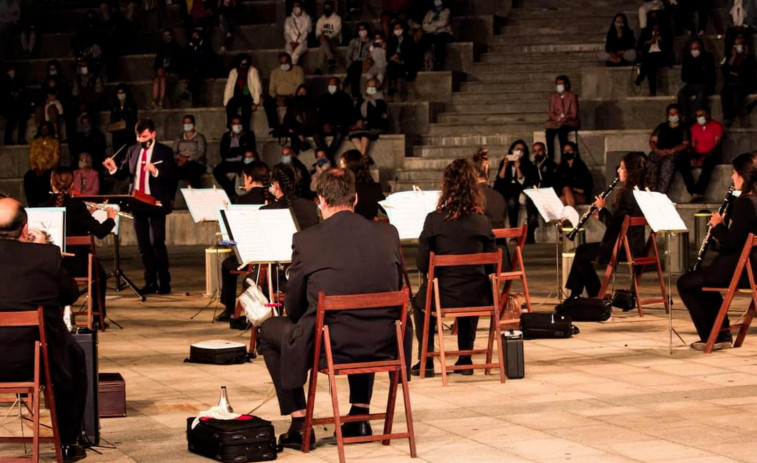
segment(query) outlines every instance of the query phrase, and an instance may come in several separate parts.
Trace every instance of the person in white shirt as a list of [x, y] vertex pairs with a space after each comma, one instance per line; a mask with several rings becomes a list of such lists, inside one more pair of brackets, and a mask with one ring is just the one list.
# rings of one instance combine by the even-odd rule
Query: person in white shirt
[[240, 54], [235, 58], [236, 65], [230, 71], [224, 90], [224, 106], [226, 107], [227, 119], [227, 126], [231, 126], [231, 119], [241, 111], [242, 124], [246, 130], [249, 130], [252, 111], [261, 104], [262, 86], [258, 70], [251, 65], [251, 57], [247, 54]]
[[433, 45], [434, 51], [434, 62], [430, 70], [438, 71], [443, 69], [446, 61], [446, 48], [447, 44], [453, 42], [453, 38], [450, 17], [450, 10], [444, 6], [443, 0], [434, 0], [432, 9], [428, 11], [424, 18], [422, 25], [424, 33], [420, 46], [421, 50], [428, 51]]
[[292, 14], [285, 20], [284, 29], [285, 50], [292, 57], [292, 63], [296, 65], [299, 59], [307, 50], [307, 36], [312, 30], [312, 21], [309, 15], [303, 11], [302, 4], [299, 0], [293, 3]]
[[643, 0], [641, 5], [638, 10], [639, 25], [640, 29], [644, 29], [647, 25], [648, 12], [652, 11], [665, 9], [662, 0]]
[[320, 48], [322, 53], [322, 59], [319, 69], [323, 70], [325, 61], [325, 66], [329, 72], [333, 72], [337, 62], [336, 57], [336, 49], [342, 42], [342, 19], [334, 10], [335, 6], [333, 0], [326, 0], [323, 6], [323, 15], [317, 20], [315, 35], [320, 44]]

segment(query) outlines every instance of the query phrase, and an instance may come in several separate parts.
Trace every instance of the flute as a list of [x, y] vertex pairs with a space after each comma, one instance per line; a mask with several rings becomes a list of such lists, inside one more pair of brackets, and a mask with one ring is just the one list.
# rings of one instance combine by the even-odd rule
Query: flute
[[[95, 208], [101, 210], [106, 210], [113, 207], [110, 207], [106, 204], [98, 204], [100, 203], [89, 202], [85, 201], [84, 203], [86, 206]], [[127, 212], [122, 211], [118, 210], [120, 211], [117, 211], [117, 215], [121, 216], [121, 217], [129, 219], [134, 219], [133, 215]]]
[[[582, 215], [574, 229], [572, 230], [566, 235], [569, 240], [573, 241], [575, 238], [579, 230], [585, 223], [593, 213], [597, 210], [597, 206], [593, 203], [592, 203], [591, 207]], [[607, 198], [614, 188], [619, 181], [619, 177], [616, 176], [612, 183], [598, 196], [603, 199]]]
[[[705, 236], [697, 254], [696, 260], [691, 267], [692, 271], [698, 270], [701, 266], [710, 243], [712, 239], [712, 233], [713, 225], [708, 224]], [[734, 190], [734, 186], [731, 186], [718, 210], [718, 214], [722, 215], [725, 214], [734, 198], [733, 194]]]

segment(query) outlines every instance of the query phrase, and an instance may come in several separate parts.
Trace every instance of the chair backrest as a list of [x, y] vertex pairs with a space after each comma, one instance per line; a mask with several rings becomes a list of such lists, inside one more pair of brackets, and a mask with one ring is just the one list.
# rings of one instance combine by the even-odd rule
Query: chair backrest
[[44, 360], [44, 365], [46, 377], [50, 378], [47, 343], [46, 334], [44, 324], [44, 310], [42, 306], [38, 306], [36, 310], [20, 311], [0, 312], [0, 328], [37, 327], [42, 356]]
[[[516, 249], [523, 249], [527, 236], [528, 227], [525, 223], [522, 227], [515, 228], [493, 229], [492, 231], [496, 239], [508, 239], [517, 238]], [[514, 252], [512, 256], [510, 264], [510, 269], [516, 268], [518, 256], [518, 252]]]
[[500, 248], [499, 250], [492, 252], [487, 252], [467, 254], [449, 254], [439, 255], [433, 252], [430, 252], [428, 282], [432, 282], [434, 278], [436, 268], [441, 267], [479, 266], [482, 265], [496, 265], [496, 270], [495, 275], [501, 274], [501, 266], [502, 252]]
[[[622, 245], [625, 249], [628, 260], [630, 261], [634, 257], [633, 252], [629, 238], [629, 232], [632, 227], [647, 227], [648, 223], [645, 217], [626, 216], [624, 220], [620, 234], [618, 235], [613, 252], [619, 252]], [[655, 238], [656, 234], [652, 231], [649, 238], [646, 243], [644, 251], [646, 255], [649, 251], [649, 247], [651, 243]]]
[[90, 252], [93, 252], [95, 244], [94, 237], [90, 235], [85, 235], [81, 236], [74, 236], [66, 237], [66, 247], [75, 246], [86, 246], [90, 247]]
[[741, 253], [731, 281], [728, 287], [730, 291], [736, 291], [740, 285], [740, 281], [744, 270], [746, 267], [750, 289], [755, 289], [756, 286], [751, 257], [751, 253], [756, 246], [757, 248], [757, 235], [751, 232], [748, 236]]

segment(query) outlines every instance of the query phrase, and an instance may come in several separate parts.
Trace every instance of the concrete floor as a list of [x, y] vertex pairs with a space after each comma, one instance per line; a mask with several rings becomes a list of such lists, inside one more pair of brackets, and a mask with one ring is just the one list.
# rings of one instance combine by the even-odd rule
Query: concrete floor
[[[661, 310], [649, 310], [644, 317], [617, 312], [609, 323], [578, 323], [582, 333], [568, 340], [532, 340], [525, 343], [526, 378], [500, 384], [497, 375], [486, 377], [480, 369], [472, 377], [451, 376], [449, 387], [443, 389], [440, 377], [410, 382], [419, 459], [413, 461], [443, 462], [622, 462], [659, 461], [682, 463], [757, 461], [757, 420], [757, 341], [748, 337], [744, 347], [704, 355], [677, 343], [672, 355], [668, 352], [667, 318]], [[272, 384], [261, 358], [244, 365], [220, 366], [183, 363], [192, 342], [217, 338], [246, 342], [249, 334], [228, 330], [224, 324], [211, 324], [213, 306], [190, 319], [209, 300], [201, 295], [204, 284], [203, 251], [199, 248], [172, 248], [174, 294], [139, 302], [127, 291], [110, 297], [110, 316], [124, 326], [123, 330], [114, 327], [100, 336], [100, 372], [120, 372], [126, 380], [128, 417], [101, 420], [101, 437], [115, 448], [100, 449], [101, 455], [90, 451], [86, 462], [196, 462], [209, 461], [186, 451], [185, 419], [217, 403], [219, 386], [227, 385], [231, 404], [238, 413], [257, 408], [257, 415], [273, 421], [278, 433], [287, 430], [288, 418], [279, 417], [276, 399], [267, 400]], [[527, 267], [538, 311], [550, 311], [555, 301], [545, 298], [554, 282], [553, 246], [537, 245], [526, 248]], [[394, 441], [388, 448], [377, 443], [347, 446], [348, 461], [410, 462], [407, 441]], [[292, 462], [338, 461], [336, 446], [326, 441], [334, 429], [321, 427], [315, 430], [321, 445], [309, 455], [286, 449], [278, 458]], [[695, 340], [693, 326], [677, 299], [674, 325], [688, 343]], [[384, 376], [377, 378], [373, 410], [383, 408], [388, 380]], [[325, 381], [321, 381], [315, 411], [325, 413], [331, 409]], [[133, 249], [126, 250], [125, 268], [139, 281], [138, 264]], [[3, 431], [20, 432], [16, 417], [0, 418]], [[7, 445], [0, 447], [0, 458], [20, 453]], [[346, 381], [339, 380], [340, 398], [347, 407]], [[396, 429], [404, 429], [404, 415], [398, 412]], [[45, 461], [55, 461], [48, 450]], [[650, 279], [644, 289], [653, 290]], [[482, 330], [478, 341], [486, 339]]]

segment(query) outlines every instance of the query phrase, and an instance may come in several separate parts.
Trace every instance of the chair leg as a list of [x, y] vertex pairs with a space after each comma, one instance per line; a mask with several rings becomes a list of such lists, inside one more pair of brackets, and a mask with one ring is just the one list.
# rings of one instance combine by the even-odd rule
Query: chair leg
[[305, 430], [303, 444], [303, 453], [307, 453], [310, 451], [311, 441], [311, 433], [308, 431], [312, 428], [314, 417], [313, 415], [314, 411], [314, 407], [316, 392], [318, 372], [316, 369], [312, 369], [310, 373], [310, 378], [308, 392], [308, 397], [306, 405]]
[[528, 314], [532, 312], [531, 300], [527, 280], [525, 273], [525, 271], [523, 268], [523, 276], [521, 277], [523, 289], [524, 291], [524, 297], [526, 302]]
[[715, 321], [705, 347], [704, 353], [708, 354], [712, 352], [713, 347], [720, 332], [726, 315], [734, 296], [733, 292], [729, 292], [724, 299], [719, 310]]
[[[440, 358], [442, 377], [443, 386], [447, 387], [448, 383], [447, 373], [446, 353], [444, 343], [443, 327], [441, 313], [437, 313], [437, 327]], [[425, 364], [421, 364], [421, 369], [423, 372]]]
[[[433, 336], [433, 333], [430, 333], [429, 325], [430, 327], [431, 310], [427, 308], [424, 312], [424, 324], [423, 331], [420, 349], [421, 347], [420, 368], [420, 378], [424, 380], [425, 376], [426, 366], [429, 352], [428, 351], [429, 340], [429, 336]], [[441, 323], [437, 319], [437, 324]]]
[[734, 343], [735, 348], [741, 347], [748, 331], [755, 314], [755, 303], [756, 302], [752, 301], [745, 315], [740, 328], [738, 334]]
[[638, 312], [640, 317], [643, 317], [643, 309], [639, 281], [641, 277], [641, 272], [637, 273], [631, 264], [630, 269], [632, 273], [632, 280], [634, 289], [634, 293], [636, 297], [637, 305]]
[[409, 436], [408, 436], [411, 457], [416, 459], [417, 455], [414, 430], [410, 400], [409, 387], [406, 366], [406, 360], [404, 352], [404, 343], [402, 333], [398, 325], [397, 327], [398, 350], [400, 361], [400, 370], [399, 374], [402, 381], [401, 387], [402, 389], [406, 420], [406, 424]]
[[40, 443], [40, 390], [37, 386], [32, 394], [33, 406], [32, 404], [33, 422], [33, 426], [32, 461], [35, 463], [39, 463]]
[[503, 345], [502, 334], [500, 328], [500, 324], [492, 318], [492, 325], [498, 348], [498, 355], [500, 374], [500, 378], [502, 384], [506, 381], [505, 369], [505, 365]]
[[[396, 399], [399, 376], [398, 372], [390, 372], [390, 383], [386, 408], [384, 426], [383, 434], [387, 435], [392, 433], [393, 421], [395, 410]], [[381, 441], [383, 445], [389, 445], [391, 440], [386, 439]]]
[[[494, 335], [494, 324], [499, 325], [499, 313], [496, 317], [492, 317], [489, 330], [487, 342], [487, 349], [485, 361], [486, 364], [490, 364], [492, 360], [493, 355]], [[484, 371], [485, 375], [491, 374], [491, 367], [486, 367]]]

